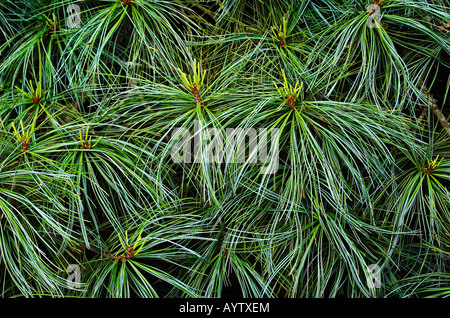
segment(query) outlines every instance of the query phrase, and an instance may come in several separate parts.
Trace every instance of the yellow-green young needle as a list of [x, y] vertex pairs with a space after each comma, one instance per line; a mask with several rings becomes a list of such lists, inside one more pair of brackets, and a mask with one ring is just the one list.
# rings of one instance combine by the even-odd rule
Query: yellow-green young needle
[[137, 246], [138, 242], [141, 238], [141, 237], [143, 230], [141, 230], [138, 236], [138, 238], [137, 238], [135, 243], [133, 247], [133, 251]]
[[121, 245], [125, 251], [127, 250], [120, 236], [120, 234], [118, 234], [118, 237], [120, 241]]

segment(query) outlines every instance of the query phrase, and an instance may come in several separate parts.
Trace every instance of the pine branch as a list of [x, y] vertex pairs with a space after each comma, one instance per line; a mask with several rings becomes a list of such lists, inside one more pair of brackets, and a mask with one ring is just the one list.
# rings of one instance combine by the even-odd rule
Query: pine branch
[[427, 95], [429, 99], [429, 103], [428, 105], [435, 115], [450, 138], [450, 125], [448, 121], [441, 111], [436, 101], [433, 97], [429, 92], [427, 87], [423, 84], [422, 85], [422, 92]]

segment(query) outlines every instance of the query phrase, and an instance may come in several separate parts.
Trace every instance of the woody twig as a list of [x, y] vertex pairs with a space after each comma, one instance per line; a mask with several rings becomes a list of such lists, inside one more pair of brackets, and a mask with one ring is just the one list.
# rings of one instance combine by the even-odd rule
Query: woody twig
[[436, 101], [433, 97], [429, 92], [427, 87], [423, 84], [421, 84], [422, 89], [421, 89], [423, 93], [427, 96], [429, 101], [428, 105], [435, 115], [450, 138], [450, 126], [447, 119], [441, 111]]

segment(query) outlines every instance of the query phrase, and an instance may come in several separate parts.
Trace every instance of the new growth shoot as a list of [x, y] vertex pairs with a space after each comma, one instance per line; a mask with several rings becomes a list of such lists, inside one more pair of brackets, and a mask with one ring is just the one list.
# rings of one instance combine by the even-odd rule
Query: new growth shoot
[[440, 158], [442, 159], [438, 162], [439, 155], [432, 161], [430, 161], [427, 157], [427, 160], [428, 164], [427, 169], [424, 170], [424, 174], [427, 175], [427, 176], [432, 174], [439, 166], [442, 162], [444, 158]]
[[32, 125], [28, 130], [25, 130], [22, 119], [20, 122], [21, 133], [18, 132], [13, 121], [11, 124], [13, 129], [16, 137], [19, 143], [21, 144], [22, 148], [22, 152], [26, 152], [28, 150], [31, 139], [31, 137], [34, 131], [36, 120], [36, 115], [33, 120]]
[[129, 243], [127, 231], [125, 232], [126, 240], [126, 245], [125, 245], [120, 237], [120, 235], [118, 235], [121, 245], [125, 252], [125, 253], [118, 257], [119, 258], [123, 261], [135, 256], [140, 252], [144, 245], [146, 241], [146, 239], [144, 239], [142, 243], [138, 249], [136, 250], [138, 246], [138, 244], [141, 240], [141, 236], [143, 231], [141, 230], [132, 248], [129, 244]]
[[95, 144], [91, 146], [91, 145], [92, 136], [91, 135], [88, 140], [89, 125], [88, 127], [87, 125], [85, 135], [83, 138], [82, 131], [80, 131], [79, 140], [80, 138], [81, 147], [79, 148], [84, 149], [90, 149], [95, 147], [102, 138], [102, 137], [99, 138]]
[[281, 47], [284, 47], [286, 44], [286, 38], [288, 37], [287, 33], [286, 20], [284, 16], [283, 18], [282, 24], [279, 28], [276, 26], [272, 27], [272, 31], [276, 40], [278, 41]]
[[204, 83], [205, 75], [206, 77], [206, 72], [203, 71], [201, 63], [199, 63], [194, 59], [193, 72], [193, 76], [189, 75], [187, 76], [181, 69], [177, 69], [180, 73], [184, 86], [192, 93], [195, 99], [196, 105], [202, 107], [204, 106], [200, 93]]
[[287, 104], [290, 108], [292, 110], [296, 109], [296, 103], [300, 95], [303, 86], [303, 82], [301, 82], [297, 81], [294, 87], [292, 84], [288, 83], [284, 70], [282, 70], [282, 73], [284, 81], [284, 86], [280, 88], [279, 88], [275, 82], [273, 82], [281, 97], [285, 100], [283, 104], [281, 105]]

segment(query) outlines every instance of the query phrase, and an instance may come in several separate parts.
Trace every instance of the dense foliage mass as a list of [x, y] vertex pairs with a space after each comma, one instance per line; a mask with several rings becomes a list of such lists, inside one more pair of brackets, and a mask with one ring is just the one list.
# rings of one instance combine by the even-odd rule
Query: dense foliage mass
[[[223, 297], [228, 295], [248, 297], [441, 297], [450, 295], [450, 128], [449, 124], [450, 4], [447, 0], [322, 1], [310, 0], [69, 0], [1, 0], [0, 9], [0, 294], [4, 297], [20, 296], [83, 297]], [[212, 150], [211, 130], [228, 141], [230, 131], [256, 131], [257, 137], [279, 146], [268, 160], [256, 160], [249, 144], [244, 156], [236, 149]], [[180, 142], [179, 128], [192, 132], [192, 139], [208, 141], [194, 145], [196, 160], [174, 160], [173, 151]], [[242, 132], [234, 140], [247, 140]], [[258, 143], [255, 151], [262, 151], [263, 143]]]

